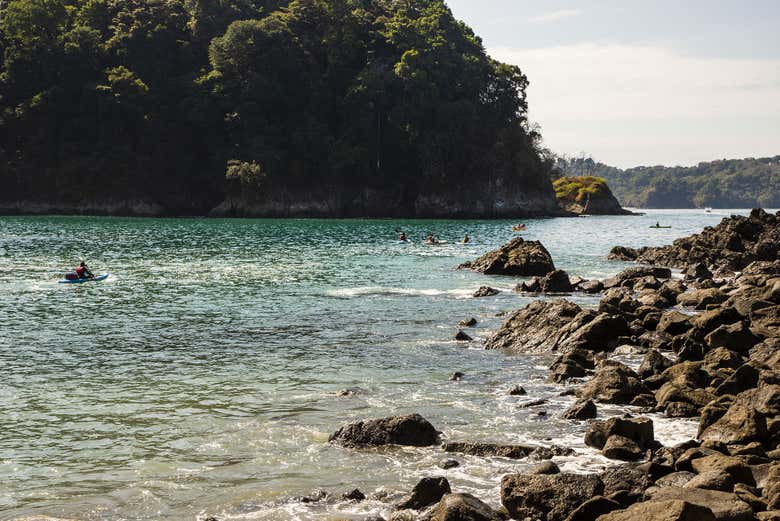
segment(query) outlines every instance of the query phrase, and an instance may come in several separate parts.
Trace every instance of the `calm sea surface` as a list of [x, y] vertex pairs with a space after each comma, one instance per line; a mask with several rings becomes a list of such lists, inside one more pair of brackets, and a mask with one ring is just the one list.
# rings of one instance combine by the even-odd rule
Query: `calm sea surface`
[[[607, 462], [582, 445], [583, 427], [556, 417], [573, 399], [557, 396], [562, 387], [545, 383], [550, 357], [512, 356], [481, 350], [481, 340], [501, 323], [497, 313], [517, 309], [531, 301], [509, 291], [519, 280], [453, 270], [459, 264], [511, 239], [510, 221], [226, 220], [0, 216], [0, 520], [39, 515], [81, 520], [204, 519], [361, 519], [372, 513], [388, 513], [388, 501], [426, 475], [446, 475], [456, 491], [469, 491], [497, 505], [500, 476], [530, 466], [530, 462], [457, 456], [462, 466], [444, 471], [437, 466], [446, 456], [439, 448], [355, 451], [328, 445], [327, 436], [349, 420], [419, 411], [451, 440], [566, 444], [579, 450], [578, 456], [557, 460], [565, 471], [597, 470]], [[640, 217], [593, 217], [527, 221], [527, 239], [541, 239], [560, 268], [587, 278], [609, 276], [627, 265], [605, 259], [612, 245], [658, 245], [695, 232], [735, 211], [654, 211]], [[83, 257], [96, 273], [111, 272], [108, 281], [79, 285], [58, 285], [61, 272], [72, 270]], [[695, 423], [657, 419], [657, 437], [670, 444], [695, 434]], [[299, 498], [321, 488], [335, 496], [358, 487], [371, 498], [358, 504], [336, 500], [305, 504]], [[459, 319], [476, 316], [475, 342], [467, 346], [451, 341]], [[474, 299], [469, 295], [482, 284], [506, 290], [497, 297]], [[430, 247], [418, 243], [429, 230], [451, 244]], [[542, 408], [517, 408], [521, 402], [538, 398], [551, 400]], [[525, 386], [529, 396], [509, 397], [506, 391], [516, 383]], [[416, 244], [397, 244], [395, 229], [404, 229]], [[474, 239], [468, 246], [453, 244], [466, 232]], [[581, 305], [595, 305], [595, 298], [574, 296]], [[448, 381], [455, 370], [466, 374], [461, 382]], [[649, 230], [657, 220], [672, 229]]]

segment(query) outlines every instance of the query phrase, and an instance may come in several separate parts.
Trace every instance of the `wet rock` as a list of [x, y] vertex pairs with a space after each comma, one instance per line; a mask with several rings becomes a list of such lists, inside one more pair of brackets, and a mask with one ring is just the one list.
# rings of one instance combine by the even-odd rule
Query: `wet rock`
[[572, 378], [582, 377], [590, 374], [590, 370], [595, 368], [594, 356], [592, 352], [584, 349], [575, 348], [570, 351], [558, 357], [550, 367], [551, 374], [547, 380], [557, 383], [563, 383]]
[[358, 488], [343, 494], [341, 499], [359, 502], [364, 500], [366, 497]]
[[452, 459], [444, 459], [439, 463], [439, 467], [446, 470], [447, 469], [455, 468], [460, 466], [460, 462], [458, 460]]
[[736, 457], [719, 454], [714, 454], [692, 460], [691, 464], [694, 471], [699, 474], [707, 472], [725, 472], [730, 475], [734, 483], [742, 483], [753, 486], [755, 482], [749, 466], [748, 466], [740, 459]]
[[682, 487], [697, 475], [692, 472], [686, 471], [676, 471], [658, 479], [655, 483], [655, 487]]
[[619, 435], [612, 435], [607, 440], [602, 450], [603, 455], [610, 459], [626, 461], [633, 461], [643, 458], [644, 452], [637, 443], [630, 439]]
[[636, 260], [639, 254], [636, 249], [620, 246], [614, 246], [610, 251], [608, 255], [608, 259], [613, 260], [633, 261]]
[[743, 318], [740, 314], [734, 307], [719, 307], [714, 309], [706, 311], [694, 317], [691, 321], [693, 325], [705, 335], [720, 326], [735, 323]]
[[378, 446], [390, 444], [416, 446], [426, 446], [438, 444], [439, 440], [439, 433], [428, 421], [418, 414], [411, 414], [403, 416], [398, 416], [354, 422], [342, 427], [329, 437], [329, 442], [347, 447], [355, 447]]
[[738, 322], [733, 324], [720, 326], [706, 336], [705, 339], [706, 344], [712, 349], [719, 347], [723, 347], [739, 353], [746, 353], [761, 340], [752, 333], [748, 327], [742, 322]]
[[704, 370], [711, 374], [719, 372], [722, 369], [736, 369], [743, 364], [743, 358], [737, 354], [723, 347], [719, 347], [708, 351], [704, 358]]
[[662, 314], [655, 331], [663, 332], [673, 336], [682, 334], [689, 330], [692, 326], [690, 322], [690, 317], [677, 311], [670, 311]]
[[568, 274], [562, 270], [554, 270], [546, 275], [540, 280], [541, 292], [546, 293], [571, 293], [573, 290]]
[[463, 331], [462, 330], [458, 330], [455, 335], [455, 337], [454, 337], [456, 341], [471, 341], [474, 339], [467, 334]]
[[555, 463], [550, 460], [547, 460], [531, 468], [528, 472], [530, 474], [538, 474], [549, 475], [556, 474], [560, 473], [560, 469]]
[[717, 397], [715, 395], [704, 390], [683, 385], [673, 382], [667, 382], [660, 387], [655, 393], [655, 397], [658, 407], [665, 410], [671, 404], [677, 402], [690, 404], [700, 408], [704, 407]]
[[586, 431], [585, 438], [585, 444], [598, 449], [603, 449], [609, 438], [616, 435], [621, 436], [633, 441], [640, 447], [648, 447], [654, 439], [653, 421], [649, 418], [631, 418], [613, 417], [603, 421], [597, 421], [591, 422]]
[[566, 519], [566, 521], [594, 521], [601, 516], [608, 513], [622, 508], [621, 504], [611, 499], [601, 496], [597, 496], [590, 499], [575, 509]]
[[622, 491], [624, 494], [624, 501], [626, 505], [634, 502], [641, 498], [647, 488], [653, 484], [653, 480], [643, 468], [634, 464], [622, 464], [613, 467], [609, 467], [600, 474], [600, 478], [604, 484], [604, 495], [610, 496]]
[[486, 349], [501, 349], [517, 353], [536, 353], [550, 351], [557, 347], [562, 330], [576, 318], [583, 311], [577, 304], [561, 299], [553, 301], [536, 301], [510, 315], [504, 322], [501, 327], [486, 343]]
[[578, 396], [582, 399], [591, 399], [598, 402], [622, 404], [629, 404], [638, 395], [651, 395], [650, 391], [640, 380], [638, 375], [625, 365], [614, 362], [602, 364], [597, 370], [593, 378], [578, 391]]
[[582, 283], [577, 286], [577, 290], [585, 293], [592, 294], [596, 294], [602, 291], [604, 287], [603, 283], [598, 280], [590, 280]]
[[579, 420], [591, 419], [597, 417], [597, 409], [595, 404], [592, 400], [586, 399], [588, 400], [578, 400], [562, 414], [562, 418], [568, 419]]
[[684, 485], [684, 488], [696, 488], [721, 491], [724, 492], [732, 492], [734, 485], [734, 481], [728, 473], [720, 471], [707, 471], [697, 475]]
[[466, 319], [461, 320], [458, 324], [459, 327], [473, 327], [477, 325], [477, 321], [475, 318], [471, 317]]
[[443, 477], [427, 477], [420, 480], [413, 489], [409, 497], [398, 504], [397, 508], [401, 510], [406, 509], [420, 510], [428, 506], [436, 503], [446, 494], [451, 493], [450, 485], [447, 479]]
[[699, 310], [705, 310], [710, 305], [715, 304], [719, 304], [725, 301], [727, 297], [720, 289], [714, 288], [708, 289], [699, 289], [689, 290], [677, 296], [677, 303], [683, 306], [690, 307]]
[[677, 296], [686, 291], [687, 289], [686, 285], [682, 281], [678, 280], [668, 280], [663, 283], [659, 289], [659, 294], [664, 297], [667, 301], [672, 302], [676, 302]]
[[753, 366], [749, 364], [743, 364], [721, 384], [716, 388], [716, 394], [720, 396], [728, 394], [732, 395], [736, 395], [742, 392], [755, 387], [758, 383], [759, 377], [759, 371]]
[[533, 449], [529, 455], [529, 459], [538, 460], [548, 460], [558, 456], [570, 456], [576, 454], [574, 450], [568, 447], [565, 447], [554, 445], [546, 447], [537, 447]]
[[713, 521], [717, 520], [711, 510], [702, 506], [679, 500], [670, 501], [648, 501], [634, 504], [627, 509], [614, 511], [600, 517], [597, 521]]
[[699, 407], [691, 403], [683, 402], [667, 402], [664, 407], [665, 416], [672, 418], [690, 418], [698, 416], [700, 411]]
[[527, 457], [534, 449], [534, 447], [523, 445], [505, 445], [489, 443], [451, 442], [446, 442], [442, 447], [445, 452], [455, 452], [470, 455], [484, 457], [501, 457], [515, 459], [521, 459]]
[[742, 444], [764, 440], [767, 433], [766, 418], [749, 405], [739, 402], [734, 402], [718, 420], [701, 430], [699, 438], [703, 440], [719, 441], [726, 444]]
[[563, 521], [580, 505], [593, 497], [601, 494], [603, 490], [603, 484], [597, 476], [590, 475], [562, 474], [552, 475], [504, 475], [501, 484], [501, 501], [513, 519], [523, 519], [527, 517], [549, 521]]
[[647, 352], [640, 365], [637, 372], [640, 377], [644, 379], [654, 374], [659, 374], [675, 364], [671, 360], [662, 355], [659, 351], [652, 349]]
[[474, 298], [477, 298], [494, 296], [500, 293], [500, 291], [496, 289], [486, 286], [482, 286], [472, 294]]
[[552, 258], [549, 253], [539, 241], [526, 241], [518, 236], [500, 248], [486, 254], [472, 262], [461, 265], [461, 268], [468, 268], [485, 274], [523, 276], [543, 276], [555, 269]]
[[526, 390], [522, 387], [518, 385], [516, 385], [510, 389], [508, 393], [509, 395], [514, 396], [518, 396], [525, 395], [527, 394]]
[[472, 495], [466, 493], [446, 494], [434, 509], [429, 521], [502, 521], [503, 517], [496, 512], [489, 506]]
[[683, 273], [686, 279], [700, 280], [703, 279], [712, 279], [712, 274], [704, 263], [699, 262], [690, 265], [685, 269]]
[[535, 399], [537, 400], [533, 400], [518, 404], [517, 407], [522, 409], [534, 407], [545, 404], [549, 401], [546, 399]]
[[661, 501], [678, 500], [710, 509], [714, 515], [716, 520], [723, 521], [751, 521], [753, 517], [753, 512], [749, 505], [732, 493], [701, 489], [691, 488], [668, 487], [660, 488], [652, 487], [645, 492], [648, 499], [654, 501]]

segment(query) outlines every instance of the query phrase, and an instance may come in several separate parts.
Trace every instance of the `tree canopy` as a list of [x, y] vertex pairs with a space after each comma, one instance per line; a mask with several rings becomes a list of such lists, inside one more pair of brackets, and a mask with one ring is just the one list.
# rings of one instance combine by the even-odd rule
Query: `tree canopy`
[[547, 182], [538, 149], [539, 134], [528, 129], [526, 91], [528, 81], [519, 68], [491, 60], [474, 31], [456, 19], [442, 0], [14, 0], [0, 3], [0, 179], [7, 188], [5, 198], [74, 200], [106, 197], [151, 198], [177, 213], [201, 212], [217, 204], [230, 188], [248, 177], [262, 180], [255, 190], [302, 190], [312, 186], [333, 186], [339, 189], [395, 187], [408, 195], [492, 178], [532, 189]]

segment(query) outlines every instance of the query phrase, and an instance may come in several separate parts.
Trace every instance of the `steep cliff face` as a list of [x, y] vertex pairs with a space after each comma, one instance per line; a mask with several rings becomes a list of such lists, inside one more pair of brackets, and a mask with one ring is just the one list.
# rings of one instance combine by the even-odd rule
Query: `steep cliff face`
[[[264, 190], [238, 183], [229, 183], [228, 193], [224, 201], [210, 212], [212, 216], [273, 217], [406, 217], [429, 218], [500, 218], [542, 216], [558, 216], [567, 214], [558, 204], [551, 184], [543, 177], [538, 183], [528, 182], [513, 185], [499, 182], [477, 182], [464, 186], [444, 189], [419, 191], [407, 186], [386, 187], [382, 188], [324, 187], [293, 192], [285, 188]], [[526, 177], [525, 181], [535, 181]]]

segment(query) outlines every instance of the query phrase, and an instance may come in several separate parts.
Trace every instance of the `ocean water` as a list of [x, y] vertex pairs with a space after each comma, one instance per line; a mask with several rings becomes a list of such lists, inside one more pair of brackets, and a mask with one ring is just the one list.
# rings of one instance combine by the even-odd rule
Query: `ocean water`
[[[358, 419], [417, 412], [433, 423], [447, 440], [566, 445], [577, 449], [576, 456], [555, 459], [565, 471], [596, 471], [609, 463], [582, 443], [584, 426], [557, 417], [574, 399], [558, 396], [564, 387], [544, 382], [551, 356], [512, 356], [482, 349], [482, 340], [500, 325], [498, 314], [520, 308], [532, 300], [510, 292], [521, 279], [486, 276], [453, 268], [512, 238], [510, 221], [270, 220], [145, 219], [70, 217], [0, 217], [0, 520], [38, 515], [77, 520], [238, 519], [245, 520], [362, 519], [370, 514], [387, 514], [393, 500], [423, 476], [446, 475], [455, 491], [468, 491], [497, 506], [501, 475], [526, 468], [534, 462], [444, 454], [440, 448], [353, 450], [328, 445], [328, 436], [342, 424]], [[527, 220], [525, 238], [542, 240], [558, 267], [585, 278], [610, 276], [627, 264], [605, 259], [612, 245], [660, 245], [701, 230], [735, 211], [698, 211], [652, 211], [643, 216]], [[656, 435], [664, 443], [681, 442], [695, 434], [696, 422], [656, 418]], [[96, 273], [111, 272], [105, 282], [77, 285], [57, 284], [58, 278], [84, 258]], [[476, 340], [467, 344], [452, 341], [458, 320], [472, 316], [480, 322], [469, 332]], [[370, 497], [360, 504], [339, 500], [337, 496], [357, 487]], [[470, 298], [481, 284], [505, 290], [495, 298]], [[437, 246], [419, 244], [428, 231], [451, 242]], [[300, 501], [318, 489], [327, 491], [331, 498], [317, 502]], [[453, 456], [463, 465], [442, 471], [440, 461]], [[541, 407], [518, 408], [523, 402], [540, 398], [550, 401]], [[529, 395], [511, 398], [506, 391], [518, 383]], [[397, 244], [397, 229], [403, 229], [416, 243]], [[597, 305], [597, 297], [572, 296], [582, 306]], [[466, 232], [474, 239], [468, 246], [455, 244]], [[466, 374], [460, 382], [448, 380], [455, 370]], [[658, 220], [672, 229], [649, 229]], [[606, 415], [622, 410], [603, 407], [599, 413]]]

